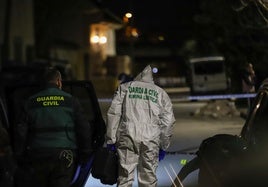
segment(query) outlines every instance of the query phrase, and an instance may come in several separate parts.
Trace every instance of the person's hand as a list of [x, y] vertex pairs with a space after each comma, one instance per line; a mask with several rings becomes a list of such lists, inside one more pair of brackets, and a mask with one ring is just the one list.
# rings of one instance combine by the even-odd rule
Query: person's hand
[[166, 153], [167, 152], [161, 149], [159, 151], [159, 161], [163, 160], [165, 156]]
[[111, 151], [116, 151], [116, 147], [115, 144], [107, 144], [107, 149]]

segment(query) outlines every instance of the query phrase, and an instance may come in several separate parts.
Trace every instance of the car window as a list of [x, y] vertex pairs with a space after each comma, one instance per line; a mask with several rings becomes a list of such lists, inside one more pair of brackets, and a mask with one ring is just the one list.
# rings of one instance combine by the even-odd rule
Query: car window
[[83, 87], [76, 85], [65, 85], [64, 87], [63, 85], [63, 90], [71, 94], [77, 98], [78, 98], [82, 106], [87, 117], [90, 121], [94, 121], [97, 114], [96, 113], [94, 109], [96, 107], [92, 101], [92, 99], [89, 95], [88, 90]]

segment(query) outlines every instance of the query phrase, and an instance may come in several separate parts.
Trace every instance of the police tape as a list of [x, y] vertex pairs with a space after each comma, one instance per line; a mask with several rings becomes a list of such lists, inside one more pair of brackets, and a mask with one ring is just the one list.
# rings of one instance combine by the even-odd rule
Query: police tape
[[107, 103], [105, 102], [109, 103], [112, 102], [112, 98], [98, 98], [98, 102]]
[[248, 98], [252, 98], [256, 96], [256, 93], [249, 93], [251, 94], [247, 93], [249, 94], [231, 94], [215, 95], [203, 95], [191, 96], [185, 97], [189, 100], [203, 100], [220, 99], [237, 99]]
[[[250, 93], [246, 94], [231, 94], [213, 95], [205, 95], [187, 96], [175, 96], [171, 97], [171, 100], [174, 101], [185, 101], [202, 100], [207, 100], [224, 99], [239, 99], [248, 98], [252, 98], [256, 96], [256, 93]], [[108, 103], [112, 101], [112, 98], [99, 98], [98, 101], [101, 102], [108, 102]]]

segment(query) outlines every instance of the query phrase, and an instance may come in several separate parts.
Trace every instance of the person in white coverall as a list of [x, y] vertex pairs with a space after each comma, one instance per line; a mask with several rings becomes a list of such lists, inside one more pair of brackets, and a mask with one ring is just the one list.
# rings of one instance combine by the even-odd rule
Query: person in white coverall
[[113, 150], [117, 151], [119, 158], [119, 175], [117, 183], [117, 186], [122, 187], [131, 187], [134, 180], [134, 172], [137, 168], [138, 183], [139, 187], [157, 187], [157, 182], [156, 171], [159, 161], [164, 158], [166, 149], [169, 147], [175, 122], [172, 103], [167, 93], [160, 87], [154, 84], [152, 70], [149, 64], [134, 80], [120, 85], [115, 94], [107, 114], [107, 129], [106, 138], [107, 148]]

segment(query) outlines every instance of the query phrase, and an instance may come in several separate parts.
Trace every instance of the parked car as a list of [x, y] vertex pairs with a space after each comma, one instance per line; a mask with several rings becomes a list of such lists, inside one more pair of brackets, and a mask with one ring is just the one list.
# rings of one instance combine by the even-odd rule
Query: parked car
[[204, 94], [213, 93], [225, 93], [229, 90], [230, 86], [230, 83], [226, 72], [225, 63], [225, 58], [222, 56], [205, 56], [201, 57], [195, 58], [190, 58], [188, 62], [189, 70], [189, 76], [188, 74], [190, 90], [192, 95]]
[[183, 180], [192, 172], [199, 169], [198, 176], [198, 186], [201, 187], [268, 187], [268, 78], [262, 82], [262, 83], [254, 99], [253, 105], [247, 117], [244, 125], [239, 136], [227, 134], [218, 134], [202, 141], [195, 157], [184, 166], [180, 171], [177, 178], [176, 178], [172, 187], [177, 186], [181, 186]]

